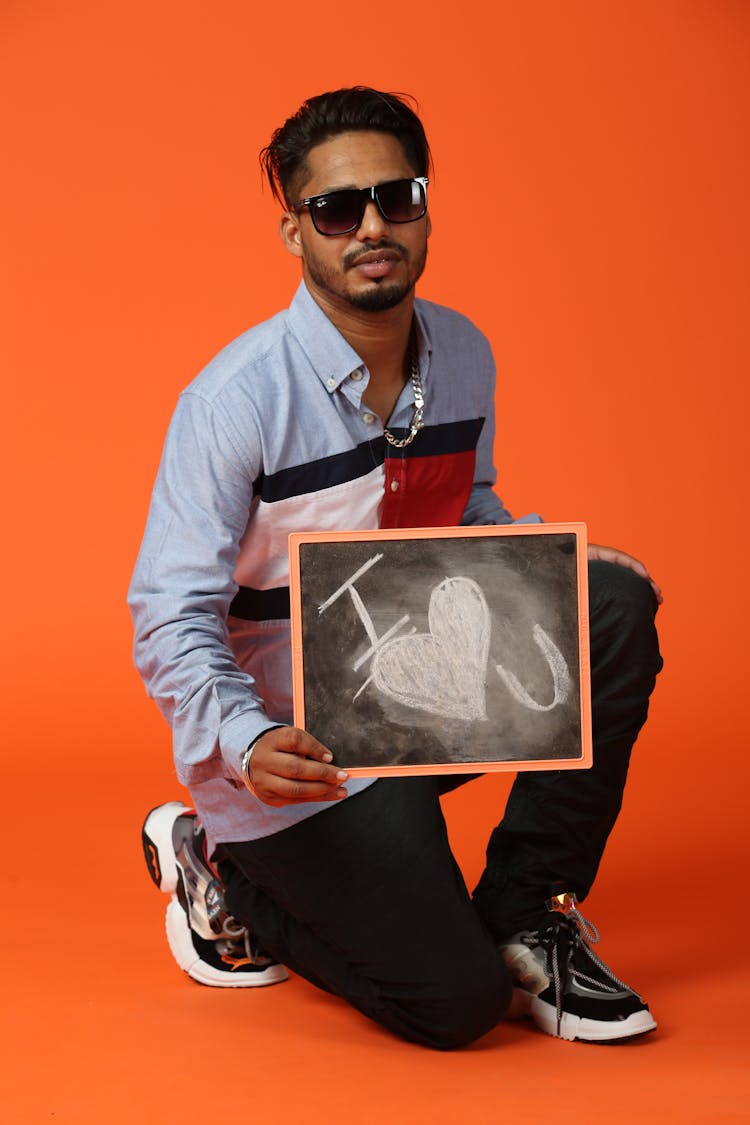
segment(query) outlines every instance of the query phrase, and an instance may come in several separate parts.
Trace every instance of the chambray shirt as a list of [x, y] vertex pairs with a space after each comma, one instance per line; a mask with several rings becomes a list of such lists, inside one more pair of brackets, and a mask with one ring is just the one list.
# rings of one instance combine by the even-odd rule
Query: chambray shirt
[[[128, 599], [135, 625], [135, 661], [148, 689], [172, 727], [177, 776], [189, 789], [208, 836], [210, 852], [217, 842], [248, 840], [268, 835], [334, 806], [327, 802], [273, 808], [257, 800], [243, 785], [239, 765], [248, 745], [271, 726], [293, 723], [287, 542], [288, 532], [512, 523], [512, 518], [493, 491], [494, 365], [488, 341], [463, 315], [423, 300], [414, 301], [420, 368], [425, 400], [424, 427], [411, 445], [400, 450], [385, 442], [381, 421], [365, 404], [369, 373], [362, 361], [301, 284], [289, 309], [247, 332], [226, 347], [181, 394], [169, 429]], [[403, 389], [387, 427], [396, 436], [406, 435], [415, 405], [410, 381]], [[346, 787], [352, 795], [374, 780], [351, 778]]]

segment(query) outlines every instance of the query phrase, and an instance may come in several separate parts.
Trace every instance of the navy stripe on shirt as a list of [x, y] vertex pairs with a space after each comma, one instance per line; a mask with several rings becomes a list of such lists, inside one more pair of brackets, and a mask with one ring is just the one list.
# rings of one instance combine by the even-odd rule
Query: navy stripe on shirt
[[371, 441], [362, 443], [353, 449], [304, 464], [282, 469], [273, 474], [261, 476], [255, 484], [253, 492], [268, 504], [292, 497], [321, 491], [366, 475], [383, 463], [385, 438], [379, 437]]
[[[290, 467], [269, 475], [263, 475], [255, 482], [254, 494], [268, 504], [295, 496], [313, 493], [362, 477], [383, 463], [387, 452], [389, 456], [422, 457], [473, 451], [476, 447], [485, 418], [476, 418], [425, 427], [419, 434], [418, 440], [409, 446], [397, 451], [386, 446], [386, 439], [382, 436], [359, 445], [353, 449], [304, 464]], [[409, 433], [407, 429], [393, 428], [393, 437], [404, 437]]]
[[240, 586], [228, 610], [229, 615], [243, 620], [260, 621], [290, 619], [290, 592], [288, 586], [263, 590]]

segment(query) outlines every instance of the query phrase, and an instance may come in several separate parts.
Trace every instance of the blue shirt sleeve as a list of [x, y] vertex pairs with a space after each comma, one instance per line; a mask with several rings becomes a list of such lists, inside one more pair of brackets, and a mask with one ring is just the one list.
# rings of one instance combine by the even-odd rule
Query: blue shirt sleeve
[[261, 444], [250, 435], [241, 457], [232, 439], [231, 422], [200, 396], [186, 391], [181, 397], [169, 429], [153, 495], [146, 530], [127, 598], [135, 626], [134, 658], [150, 696], [155, 699], [172, 728], [178, 778], [185, 784], [193, 783], [204, 774], [216, 777], [217, 758], [223, 759], [219, 772], [230, 780], [241, 784], [240, 761], [246, 746], [267, 728], [279, 724], [267, 718], [253, 678], [238, 668], [229, 640], [225, 619], [237, 586], [232, 575], [253, 499], [253, 482], [259, 470]]
[[471, 493], [461, 521], [463, 526], [500, 525], [515, 523], [541, 523], [541, 517], [534, 513], [515, 519], [495, 491], [497, 473], [494, 461], [494, 449], [496, 428], [495, 397], [496, 371], [490, 344], [482, 334], [477, 333], [483, 343], [481, 388], [484, 398], [482, 413], [485, 419], [477, 446], [474, 479]]

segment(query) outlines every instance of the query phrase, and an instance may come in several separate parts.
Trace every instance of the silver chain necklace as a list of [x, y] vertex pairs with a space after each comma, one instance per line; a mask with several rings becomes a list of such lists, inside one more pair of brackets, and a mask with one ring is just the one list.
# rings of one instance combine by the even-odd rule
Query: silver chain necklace
[[424, 407], [424, 400], [416, 342], [412, 338], [410, 350], [410, 374], [414, 398], [414, 413], [412, 418], [408, 435], [402, 439], [397, 439], [384, 426], [384, 435], [387, 441], [396, 448], [403, 448], [411, 444], [419, 431], [424, 427], [423, 417]]

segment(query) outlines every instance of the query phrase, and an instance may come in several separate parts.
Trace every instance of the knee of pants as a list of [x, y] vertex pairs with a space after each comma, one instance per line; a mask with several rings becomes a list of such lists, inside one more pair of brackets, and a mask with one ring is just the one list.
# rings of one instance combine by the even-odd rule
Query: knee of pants
[[649, 583], [634, 571], [618, 564], [597, 560], [589, 564], [589, 586], [590, 618], [592, 649], [603, 643], [618, 650], [625, 646], [634, 646], [641, 660], [648, 657], [655, 673], [661, 668], [661, 662], [654, 620], [657, 608], [656, 598]]
[[446, 965], [446, 979], [439, 983], [432, 998], [420, 996], [410, 1011], [402, 1013], [407, 1037], [435, 1049], [450, 1050], [461, 1048], [475, 1041], [494, 1028], [506, 1013], [510, 1005], [513, 990], [512, 979], [499, 955], [496, 959], [481, 966], [459, 965]]
[[638, 622], [642, 619], [652, 620], [657, 607], [656, 599], [650, 583], [633, 570], [619, 564], [602, 560], [595, 560], [589, 563], [589, 591], [592, 611], [603, 609], [617, 614], [626, 619], [631, 618]]

